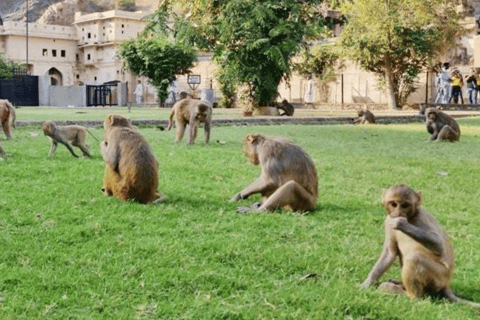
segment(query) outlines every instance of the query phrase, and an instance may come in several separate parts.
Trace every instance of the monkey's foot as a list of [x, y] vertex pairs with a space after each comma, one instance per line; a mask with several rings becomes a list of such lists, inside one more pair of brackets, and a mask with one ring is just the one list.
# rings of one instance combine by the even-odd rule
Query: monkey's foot
[[150, 203], [154, 205], [159, 204], [167, 200], [169, 198], [167, 197], [162, 193], [157, 193], [156, 196], [159, 197]]
[[252, 208], [246, 207], [238, 207], [236, 211], [238, 212], [236, 213], [243, 214], [244, 214], [254, 211]]
[[259, 209], [261, 207], [262, 203], [263, 202], [258, 201], [260, 202], [255, 202], [252, 206], [253, 209]]
[[384, 282], [379, 286], [379, 290], [391, 294], [402, 295], [406, 294], [405, 290], [403, 289], [403, 285], [396, 284], [391, 282]]

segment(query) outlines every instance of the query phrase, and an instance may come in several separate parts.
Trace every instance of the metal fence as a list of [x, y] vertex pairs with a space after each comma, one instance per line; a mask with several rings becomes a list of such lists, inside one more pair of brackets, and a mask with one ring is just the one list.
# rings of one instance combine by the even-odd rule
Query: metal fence
[[[357, 103], [374, 104], [381, 104], [388, 103], [388, 98], [384, 89], [380, 88], [378, 80], [375, 74], [367, 72], [353, 72], [349, 73], [340, 73], [334, 76], [330, 82], [322, 82], [315, 78], [315, 96], [314, 100], [316, 104], [353, 104]], [[418, 79], [417, 88], [408, 100], [408, 103], [433, 103], [438, 90], [436, 84], [436, 74], [428, 73], [421, 73]], [[293, 103], [303, 104], [305, 99], [305, 94], [307, 90], [307, 79], [294, 75], [288, 84], [283, 82], [279, 85], [278, 89], [280, 94], [278, 100], [286, 99]], [[192, 90], [189, 86], [186, 79], [180, 78], [170, 89], [170, 95], [178, 99], [181, 92], [185, 92], [190, 96], [196, 98], [200, 98], [203, 89], [208, 88], [211, 80], [214, 98], [217, 102], [221, 100], [222, 95], [214, 78], [210, 78], [202, 79], [202, 83], [196, 90]], [[146, 104], [158, 104], [155, 90], [153, 86], [145, 85], [143, 103]], [[129, 102], [133, 102], [135, 99], [132, 91], [128, 91], [130, 92]], [[464, 85], [462, 89], [463, 97], [466, 98], [466, 86]], [[468, 72], [463, 71], [462, 74], [465, 80]]]

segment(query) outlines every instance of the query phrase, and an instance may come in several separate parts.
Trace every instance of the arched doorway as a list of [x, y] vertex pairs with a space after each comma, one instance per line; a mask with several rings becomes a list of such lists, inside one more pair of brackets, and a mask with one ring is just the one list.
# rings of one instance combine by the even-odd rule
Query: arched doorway
[[56, 86], [62, 86], [63, 84], [63, 77], [60, 71], [57, 69], [53, 67], [48, 71], [48, 74], [51, 79], [51, 85]]

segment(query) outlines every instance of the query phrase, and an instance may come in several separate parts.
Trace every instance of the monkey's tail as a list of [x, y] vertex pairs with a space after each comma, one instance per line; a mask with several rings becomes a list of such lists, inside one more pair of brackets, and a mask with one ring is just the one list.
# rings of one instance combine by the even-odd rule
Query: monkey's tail
[[167, 130], [170, 130], [172, 128], [173, 124], [173, 118], [175, 113], [175, 109], [172, 109], [172, 111], [169, 118]]
[[467, 305], [474, 308], [480, 308], [480, 304], [475, 302], [470, 301], [459, 298], [450, 290], [452, 289], [446, 289], [444, 292], [447, 298], [453, 302], [462, 304]]
[[86, 131], [98, 142], [99, 140], [90, 132], [91, 131], [87, 129]]

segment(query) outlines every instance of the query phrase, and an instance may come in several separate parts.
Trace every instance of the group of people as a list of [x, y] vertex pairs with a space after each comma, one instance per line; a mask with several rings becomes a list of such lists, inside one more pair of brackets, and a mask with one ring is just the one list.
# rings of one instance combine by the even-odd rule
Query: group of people
[[472, 67], [465, 79], [465, 81], [459, 70], [455, 67], [450, 73], [449, 67], [449, 63], [445, 63], [442, 65], [442, 69], [438, 74], [436, 83], [438, 88], [437, 94], [435, 98], [434, 103], [448, 104], [452, 102], [457, 104], [460, 100], [463, 105], [464, 99], [462, 92], [462, 86], [466, 83], [468, 103], [473, 105], [477, 104], [478, 91], [480, 91], [480, 71]]

